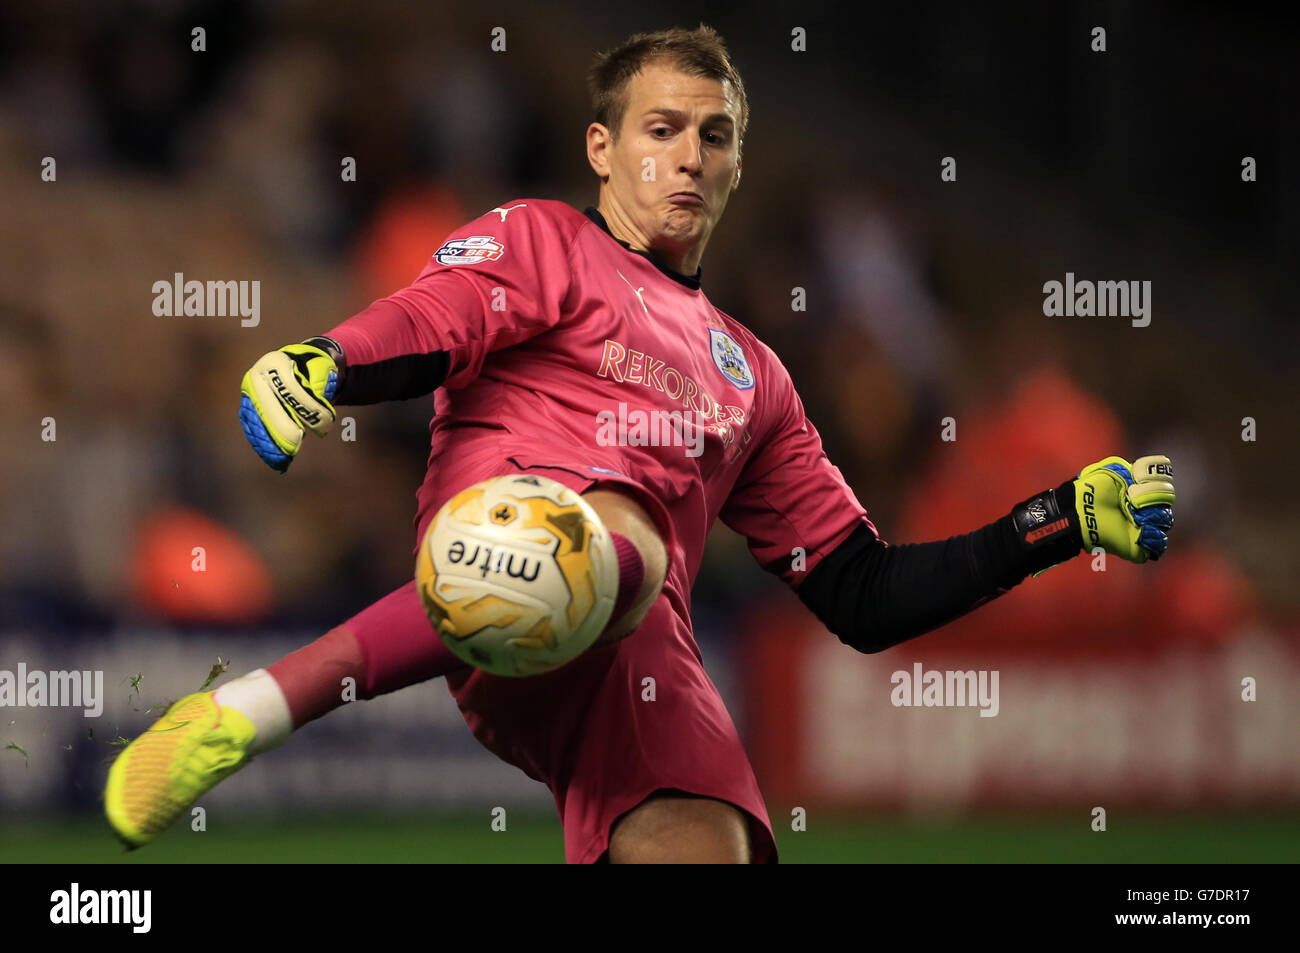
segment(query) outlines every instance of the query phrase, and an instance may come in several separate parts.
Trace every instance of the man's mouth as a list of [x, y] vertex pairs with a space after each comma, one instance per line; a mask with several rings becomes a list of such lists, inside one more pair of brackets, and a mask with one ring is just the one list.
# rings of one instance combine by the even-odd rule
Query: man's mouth
[[682, 191], [684, 192], [675, 192], [668, 196], [668, 201], [675, 205], [683, 207], [703, 207], [704, 203], [702, 196], [696, 193]]

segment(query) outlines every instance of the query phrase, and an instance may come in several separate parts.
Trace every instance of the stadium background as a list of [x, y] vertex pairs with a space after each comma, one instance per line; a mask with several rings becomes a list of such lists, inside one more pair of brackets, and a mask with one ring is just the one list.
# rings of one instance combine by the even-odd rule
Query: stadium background
[[[238, 379], [262, 351], [317, 333], [411, 280], [448, 230], [520, 195], [593, 203], [596, 185], [582, 155], [589, 56], [633, 31], [708, 22], [727, 38], [753, 104], [744, 178], [703, 261], [709, 297], [768, 341], [787, 364], [830, 453], [889, 541], [919, 541], [967, 531], [1101, 455], [1168, 452], [1178, 472], [1176, 545], [1158, 566], [1061, 567], [949, 628], [874, 657], [846, 649], [751, 561], [741, 539], [719, 527], [694, 594], [701, 651], [751, 750], [785, 860], [1295, 860], [1300, 854], [1300, 671], [1295, 427], [1297, 192], [1293, 16], [1176, 4], [970, 5], [928, 2], [865, 11], [849, 5], [643, 6], [497, 4], [172, 3], [7, 5], [0, 15], [0, 669], [103, 669], [108, 701], [100, 719], [61, 709], [0, 709], [0, 860], [123, 860], [99, 817], [98, 794], [116, 739], [146, 728], [160, 702], [198, 688], [220, 656], [235, 675], [276, 659], [400, 584], [411, 572], [413, 493], [424, 472], [431, 399], [354, 409], [356, 441], [311, 441], [288, 477], [276, 477], [247, 449], [235, 418]], [[477, 747], [439, 682], [339, 710], [203, 798], [208, 831], [175, 830], [132, 860], [562, 860], [560, 832], [547, 791]], [[998, 669], [1001, 713], [891, 707], [889, 674], [919, 662], [927, 669]], [[1153, 281], [1153, 322], [1042, 316], [1042, 282], [1078, 278]], [[261, 320], [155, 317], [151, 285], [178, 272], [202, 280], [261, 280]], [[1090, 30], [1107, 27], [1108, 52], [1090, 52]], [[957, 182], [940, 182], [941, 157], [957, 158]], [[1258, 160], [1259, 182], [1241, 181], [1242, 156]], [[1089, 829], [1095, 805], [1108, 811], [1106, 834]], [[507, 809], [507, 832], [489, 830], [492, 808]], [[340, 181], [342, 157], [356, 158], [357, 181]], [[191, 572], [191, 547], [202, 544], [207, 572]], [[1245, 676], [1258, 679], [1258, 701], [1240, 700]], [[57, 159], [57, 182], [40, 180], [43, 157]], [[807, 312], [790, 310], [793, 287], [807, 289]], [[807, 52], [790, 50], [794, 26], [807, 29]], [[206, 52], [191, 51], [192, 27], [206, 28]], [[494, 26], [506, 28], [506, 52], [489, 49]], [[956, 442], [939, 439], [947, 416], [957, 420]], [[807, 809], [807, 832], [790, 830], [797, 807]]]

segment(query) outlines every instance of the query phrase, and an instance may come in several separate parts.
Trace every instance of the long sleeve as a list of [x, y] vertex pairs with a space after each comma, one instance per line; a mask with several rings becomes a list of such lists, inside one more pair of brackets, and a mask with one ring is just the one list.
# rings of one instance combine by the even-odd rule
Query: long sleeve
[[1081, 548], [1072, 480], [1024, 500], [1007, 515], [975, 531], [940, 541], [899, 545], [885, 543], [837, 468], [831, 464], [783, 366], [773, 357], [768, 369], [772, 398], [770, 423], [721, 513], [725, 523], [744, 535], [758, 563], [794, 587], [802, 602], [843, 642], [863, 652], [879, 651], [939, 627], [1010, 590], [1030, 574], [1075, 556]]
[[457, 230], [433, 253], [427, 266], [411, 285], [377, 302], [325, 333], [342, 351], [343, 365], [336, 403], [360, 404], [422, 396], [440, 385], [455, 389], [478, 375], [488, 354], [557, 327], [572, 278], [568, 260], [574, 236], [587, 220], [561, 203], [544, 200], [517, 200], [490, 212]]
[[[887, 544], [874, 533], [860, 527], [813, 570], [798, 591], [799, 597], [841, 641], [864, 653], [880, 651], [939, 627], [1008, 592], [1028, 576], [1077, 555], [1081, 548], [1074, 509], [1073, 482], [1069, 481], [1022, 501], [1007, 515], [975, 531], [940, 541], [898, 545]], [[1045, 535], [1036, 527], [1051, 529], [1056, 518], [1065, 522], [1063, 530]]]

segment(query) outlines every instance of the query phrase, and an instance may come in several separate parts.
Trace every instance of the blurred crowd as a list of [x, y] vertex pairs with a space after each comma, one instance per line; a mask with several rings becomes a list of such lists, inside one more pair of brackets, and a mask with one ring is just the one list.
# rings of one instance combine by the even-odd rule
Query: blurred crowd
[[[285, 478], [270, 472], [246, 446], [235, 416], [241, 375], [264, 350], [319, 333], [413, 279], [447, 232], [505, 200], [530, 195], [592, 205], [597, 188], [581, 150], [588, 115], [582, 77], [591, 53], [649, 25], [589, 4], [507, 18], [507, 53], [488, 47], [495, 16], [446, 4], [139, 4], [5, 11], [0, 59], [0, 464], [0, 611], [5, 625], [335, 623], [410, 578], [415, 493], [426, 464], [431, 399], [353, 409], [355, 442], [313, 441]], [[703, 262], [709, 297], [764, 338], [786, 362], [830, 454], [889, 541], [919, 541], [971, 530], [1100, 456], [1165, 452], [1175, 460], [1178, 481], [1177, 540], [1159, 578], [1184, 608], [1167, 635], [1218, 637], [1260, 609], [1294, 614], [1296, 503], [1268, 493], [1287, 458], [1283, 355], [1296, 338], [1270, 310], [1268, 262], [1216, 244], [1162, 205], [1134, 221], [1110, 221], [1086, 208], [1095, 173], [1022, 156], [1008, 130], [946, 124], [896, 84], [875, 97], [842, 76], [856, 64], [847, 50], [800, 73], [755, 28], [718, 16], [755, 105], [744, 179]], [[1156, 282], [1154, 324], [1139, 331], [1121, 320], [1044, 318], [1040, 285], [1067, 272]], [[174, 275], [261, 281], [261, 320], [155, 316], [152, 287]], [[712, 541], [696, 600], [721, 609], [778, 597], [735, 535], [721, 529]], [[1069, 597], [1071, 576], [1016, 596], [1037, 627]], [[1116, 583], [1115, 614], [1144, 602], [1132, 575]], [[939, 183], [939, 156], [959, 151], [959, 182]], [[192, 539], [205, 539], [206, 573], [193, 573]], [[1259, 440], [1241, 441], [1244, 416], [1258, 418]], [[807, 311], [790, 310], [793, 287], [807, 289]], [[344, 157], [356, 159], [356, 182], [340, 177]], [[192, 27], [205, 26], [205, 51], [193, 50]], [[940, 440], [946, 417], [956, 421], [956, 441]], [[45, 156], [55, 159], [55, 181], [41, 180]]]

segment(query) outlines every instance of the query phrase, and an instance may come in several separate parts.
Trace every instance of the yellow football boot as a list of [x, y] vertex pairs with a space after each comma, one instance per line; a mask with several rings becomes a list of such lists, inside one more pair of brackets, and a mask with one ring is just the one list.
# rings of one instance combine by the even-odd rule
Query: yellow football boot
[[126, 747], [110, 768], [105, 794], [105, 812], [116, 835], [132, 849], [142, 846], [166, 829], [203, 794], [251, 760], [248, 749], [256, 734], [252, 721], [234, 708], [216, 704], [213, 691], [191, 694], [174, 703], [158, 721]]

